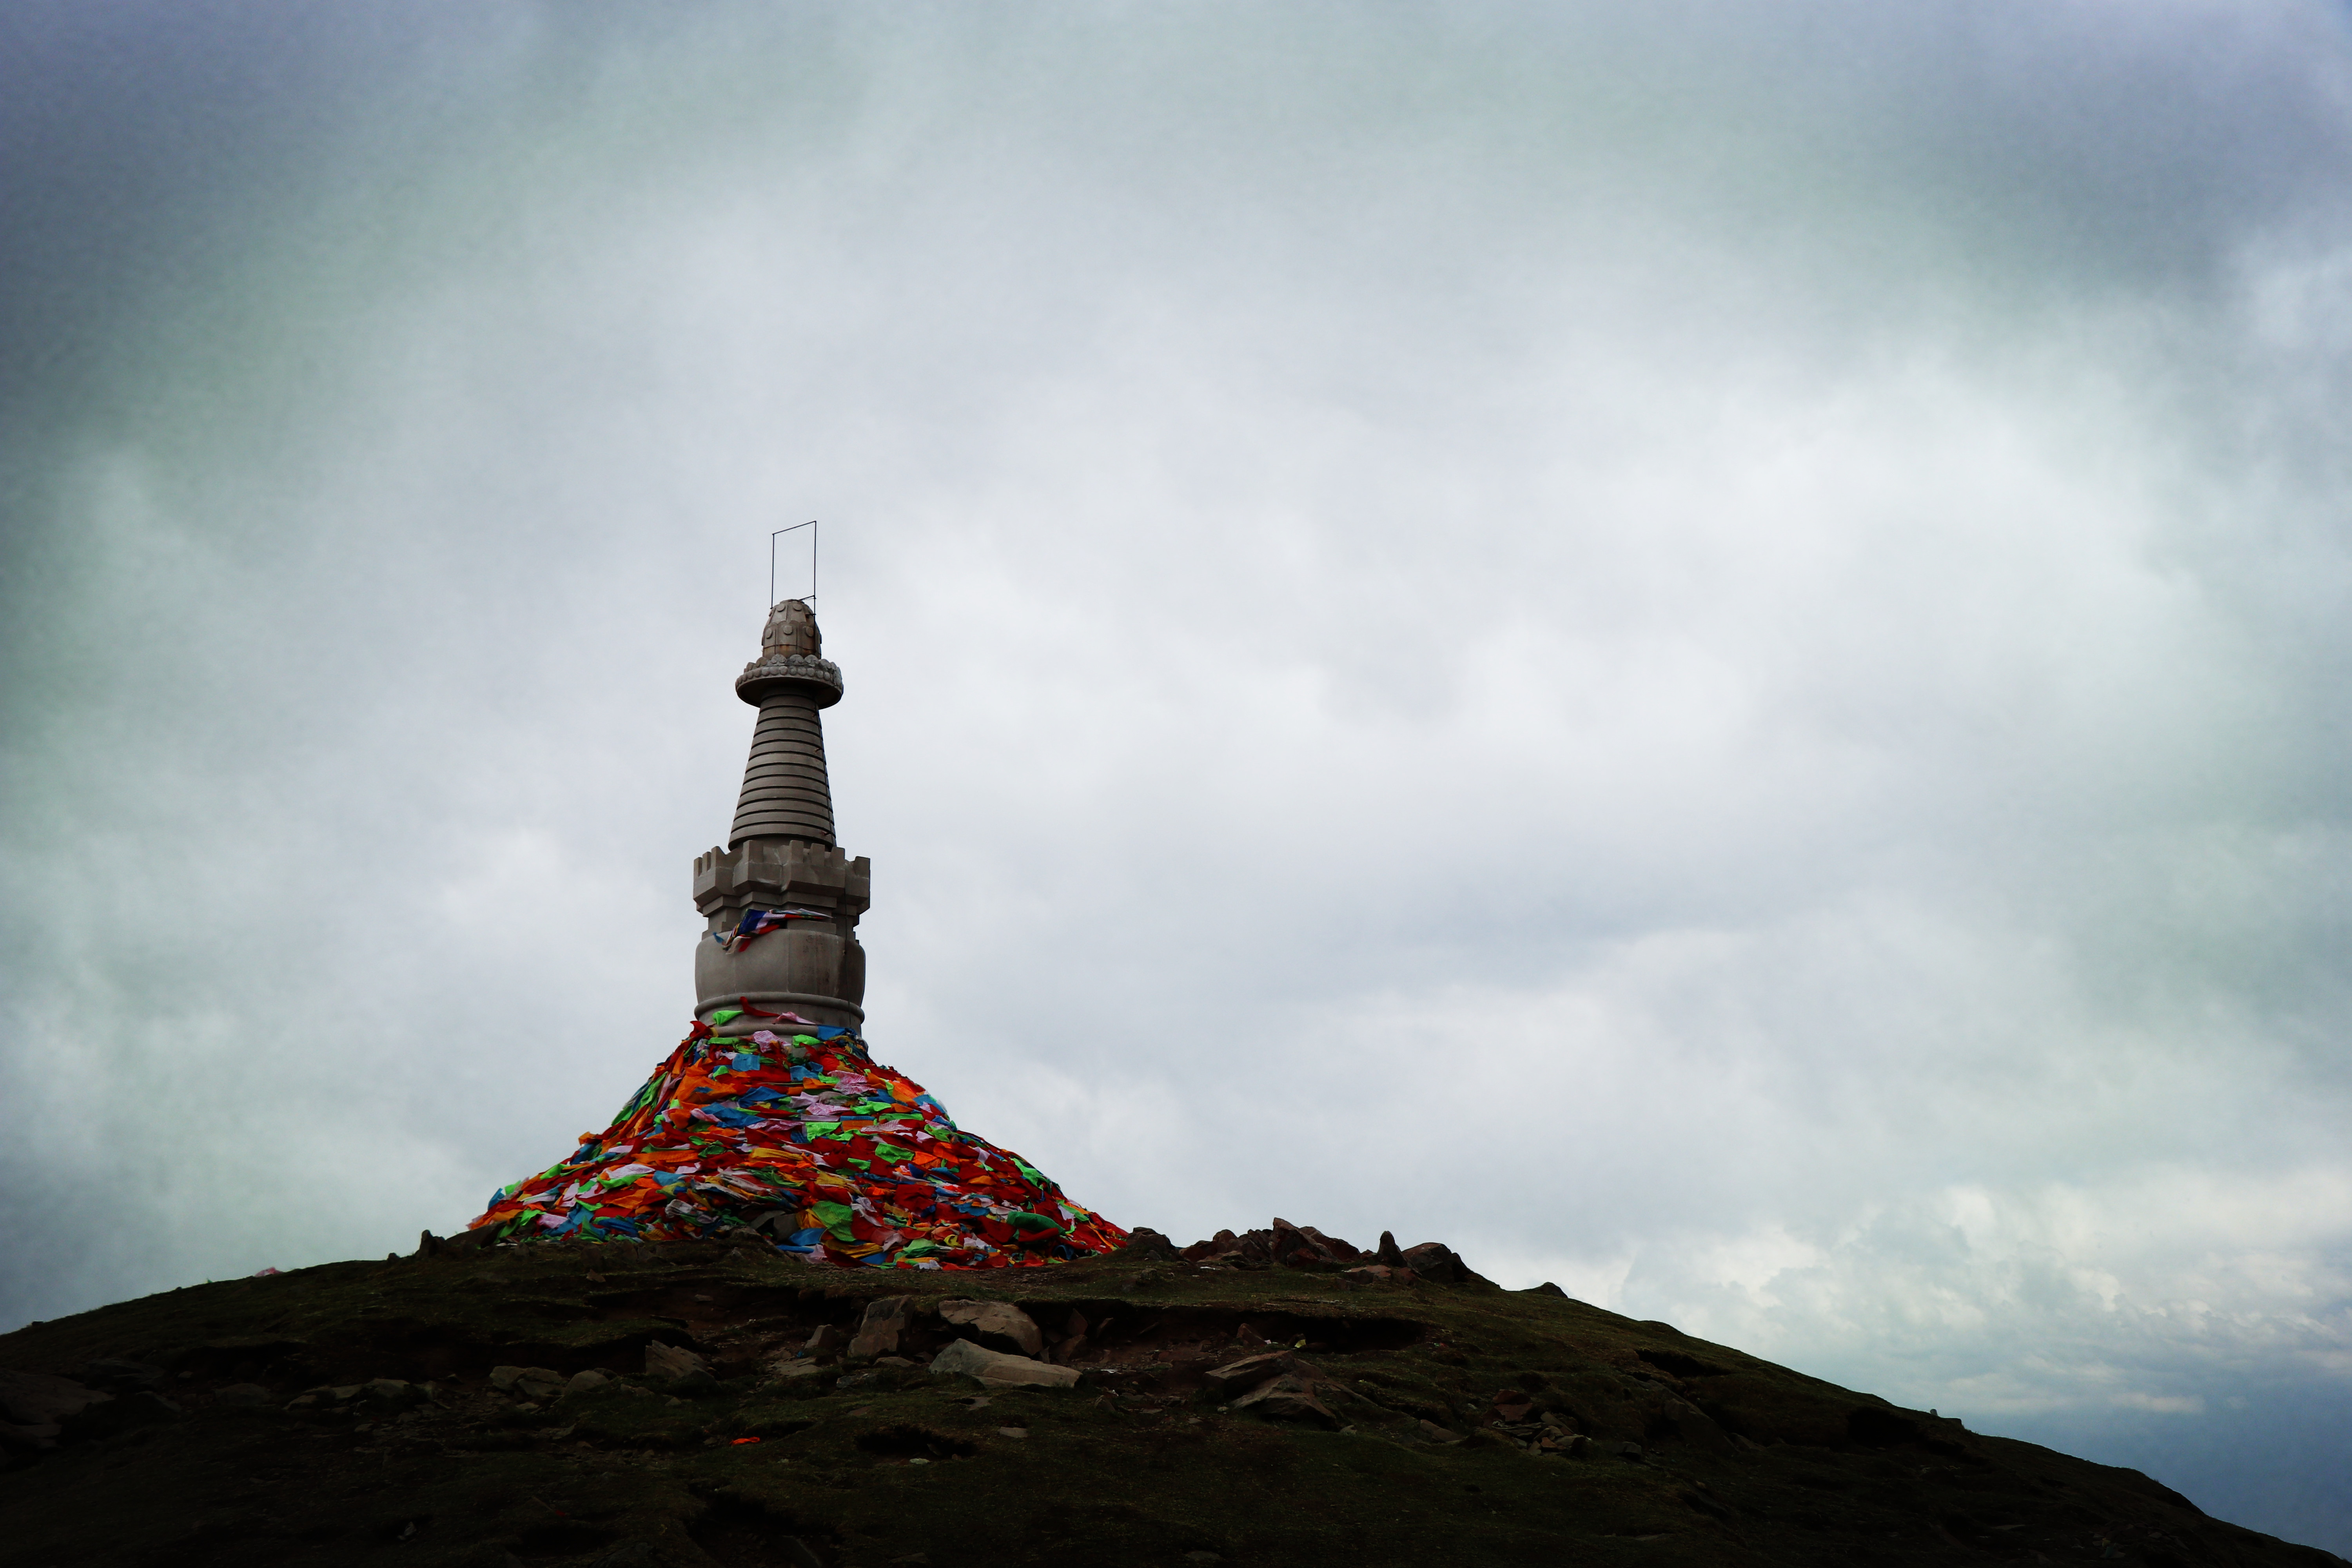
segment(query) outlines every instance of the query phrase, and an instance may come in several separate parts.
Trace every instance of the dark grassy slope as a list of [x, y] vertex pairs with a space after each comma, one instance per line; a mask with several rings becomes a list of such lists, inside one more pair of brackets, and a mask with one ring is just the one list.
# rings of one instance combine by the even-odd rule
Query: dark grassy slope
[[[2161, 1564], [2326, 1564], [2340, 1560], [2211, 1520], [2148, 1478], [1991, 1436], [1566, 1299], [1483, 1285], [1359, 1283], [1328, 1271], [1217, 1269], [1119, 1256], [1013, 1276], [813, 1269], [758, 1249], [681, 1244], [517, 1247], [468, 1255], [343, 1264], [170, 1292], [0, 1336], [0, 1368], [69, 1375], [109, 1358], [160, 1367], [170, 1409], [127, 1391], [0, 1476], [0, 1565], [509, 1564], [1801, 1564], [2118, 1561]], [[845, 1368], [780, 1381], [766, 1363], [825, 1322], [853, 1328], [869, 1299], [900, 1293], [1017, 1300], [1051, 1334], [1079, 1310], [1089, 1326], [1079, 1388], [986, 1392], [908, 1367]], [[1296, 1347], [1343, 1429], [1222, 1413], [1203, 1373], [1273, 1342]], [[499, 1363], [631, 1374], [527, 1413], [487, 1379]], [[720, 1381], [680, 1399], [641, 1374], [651, 1340], [698, 1348]], [[381, 1378], [431, 1385], [289, 1411], [303, 1390]], [[218, 1391], [255, 1383], [269, 1399], [240, 1407]]]

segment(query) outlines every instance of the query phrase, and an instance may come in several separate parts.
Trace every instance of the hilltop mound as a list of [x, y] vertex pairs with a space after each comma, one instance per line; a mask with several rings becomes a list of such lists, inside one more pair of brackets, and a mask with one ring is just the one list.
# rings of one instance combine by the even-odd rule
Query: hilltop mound
[[986, 1273], [820, 1267], [759, 1242], [532, 1243], [315, 1268], [171, 1291], [0, 1336], [0, 1387], [18, 1415], [56, 1416], [54, 1447], [19, 1431], [0, 1488], [5, 1568], [385, 1563], [597, 1568], [1046, 1564], [1796, 1564], [2119, 1561], [2160, 1564], [2333, 1564], [2340, 1560], [2215, 1521], [2148, 1478], [1982, 1434], [1542, 1289], [1505, 1292], [1427, 1246], [1369, 1265], [1315, 1255], [1345, 1245], [1281, 1225], [1178, 1252], [1146, 1230], [1116, 1255]]

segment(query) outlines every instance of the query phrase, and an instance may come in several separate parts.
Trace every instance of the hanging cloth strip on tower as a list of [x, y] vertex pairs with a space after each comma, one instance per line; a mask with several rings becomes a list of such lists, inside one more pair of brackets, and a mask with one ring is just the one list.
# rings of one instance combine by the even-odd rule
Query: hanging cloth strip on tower
[[832, 914], [823, 910], [794, 907], [775, 910], [748, 909], [733, 931], [723, 935], [716, 931], [708, 933], [722, 951], [739, 952], [757, 937], [797, 921], [832, 921]]

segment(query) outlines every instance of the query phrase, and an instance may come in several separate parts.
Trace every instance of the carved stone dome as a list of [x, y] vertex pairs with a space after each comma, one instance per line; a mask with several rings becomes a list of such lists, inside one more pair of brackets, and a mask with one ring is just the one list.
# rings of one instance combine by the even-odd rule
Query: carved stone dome
[[761, 638], [761, 658], [790, 655], [818, 657], [822, 654], [822, 637], [814, 612], [803, 600], [787, 599], [773, 605], [763, 628]]
[[771, 697], [788, 692], [799, 692], [813, 700], [816, 708], [828, 707], [841, 700], [843, 686], [839, 668], [821, 656], [822, 638], [813, 609], [803, 600], [785, 600], [773, 606], [763, 629], [761, 652], [734, 681], [739, 698], [754, 706], [763, 706]]

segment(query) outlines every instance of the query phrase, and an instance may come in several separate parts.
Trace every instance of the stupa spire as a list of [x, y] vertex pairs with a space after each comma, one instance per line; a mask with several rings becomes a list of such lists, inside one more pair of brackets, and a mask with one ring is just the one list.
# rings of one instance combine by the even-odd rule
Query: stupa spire
[[868, 904], [869, 861], [837, 848], [820, 713], [844, 695], [840, 668], [821, 656], [822, 641], [814, 611], [802, 600], [784, 600], [771, 608], [758, 655], [734, 681], [737, 695], [760, 711], [727, 847], [715, 847], [694, 861], [694, 901], [707, 921], [696, 961], [697, 1017], [707, 1023], [719, 1009], [741, 1008], [857, 1030], [862, 1026], [865, 961], [854, 928]]
[[752, 746], [730, 841], [730, 846], [752, 837], [779, 837], [832, 845], [834, 826], [820, 710], [841, 700], [843, 687], [838, 667], [821, 657], [822, 640], [814, 612], [803, 600], [787, 600], [773, 605], [763, 631], [760, 656], [735, 680], [738, 696], [759, 709]]

